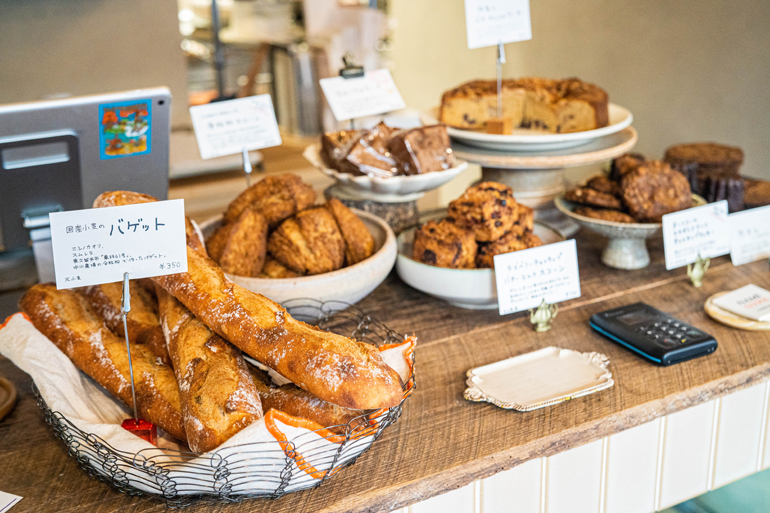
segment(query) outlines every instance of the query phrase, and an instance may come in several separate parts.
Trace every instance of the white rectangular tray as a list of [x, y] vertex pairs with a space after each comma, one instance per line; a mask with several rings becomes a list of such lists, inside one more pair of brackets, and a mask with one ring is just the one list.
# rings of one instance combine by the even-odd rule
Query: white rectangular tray
[[473, 369], [467, 372], [465, 399], [476, 402], [489, 402], [501, 408], [522, 411], [529, 411], [590, 394], [613, 386], [612, 374], [608, 370], [609, 360], [605, 355], [598, 353], [582, 353], [572, 350], [552, 347], [542, 349]]

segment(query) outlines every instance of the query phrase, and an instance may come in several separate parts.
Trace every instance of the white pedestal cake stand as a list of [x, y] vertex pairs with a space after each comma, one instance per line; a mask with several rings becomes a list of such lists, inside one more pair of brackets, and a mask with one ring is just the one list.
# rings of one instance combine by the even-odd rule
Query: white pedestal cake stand
[[564, 177], [566, 168], [596, 164], [613, 159], [629, 151], [635, 146], [638, 136], [635, 129], [630, 126], [618, 132], [600, 138], [580, 146], [558, 150], [531, 152], [490, 150], [471, 146], [453, 141], [452, 148], [458, 158], [480, 165], [482, 169], [482, 180], [503, 183], [512, 187], [516, 201], [535, 209], [535, 219], [551, 226], [567, 237], [571, 236], [579, 229], [579, 225], [564, 215], [554, 207], [553, 197], [564, 191]]

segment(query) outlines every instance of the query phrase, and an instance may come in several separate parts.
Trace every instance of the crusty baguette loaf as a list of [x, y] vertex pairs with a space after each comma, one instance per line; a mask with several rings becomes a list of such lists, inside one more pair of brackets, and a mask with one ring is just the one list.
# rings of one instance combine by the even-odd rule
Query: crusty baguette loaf
[[[100, 194], [94, 201], [92, 207], [97, 208], [111, 207], [154, 202], [158, 201], [156, 198], [150, 195], [128, 191], [110, 191]], [[207, 254], [202, 234], [195, 223], [185, 216], [187, 244], [201, 254]]]
[[177, 298], [214, 331], [256, 359], [319, 398], [343, 407], [359, 409], [375, 409], [399, 405], [403, 393], [401, 381], [396, 371], [386, 365], [377, 351], [369, 345], [319, 329], [294, 319], [281, 306], [265, 297], [245, 289], [227, 280], [222, 271], [212, 260], [197, 253], [188, 246], [188, 272], [155, 277], [153, 281]]
[[[112, 333], [89, 307], [84, 297], [72, 290], [57, 290], [54, 284], [40, 284], [32, 287], [20, 300], [20, 305], [35, 327], [47, 337], [83, 371], [129, 407], [133, 406], [128, 359], [125, 340]], [[163, 364], [144, 346], [132, 344], [131, 351], [139, 415], [161, 428], [176, 438], [185, 441], [186, 437], [182, 419], [179, 389], [171, 367]]]
[[[127, 316], [127, 325], [130, 342], [135, 342], [146, 346], [167, 365], [171, 365], [171, 361], [166, 347], [166, 343], [157, 313], [157, 301], [146, 289], [135, 280], [130, 280], [129, 285], [131, 300], [131, 309]], [[121, 337], [125, 337], [121, 311], [122, 307], [122, 282], [88, 286], [79, 290], [85, 297], [93, 311], [102, 318], [109, 329]]]
[[210, 330], [183, 305], [171, 295], [159, 288], [158, 295], [160, 316], [179, 387], [184, 423], [190, 448], [197, 454], [213, 450], [239, 431], [263, 416], [259, 395], [240, 351]]
[[348, 423], [353, 421], [353, 428], [366, 423], [365, 412], [361, 410], [341, 407], [323, 400], [291, 384], [275, 387], [270, 387], [270, 379], [265, 372], [252, 366], [248, 366], [262, 402], [262, 406], [265, 412], [275, 409], [296, 417], [308, 419], [338, 434], [344, 433]]

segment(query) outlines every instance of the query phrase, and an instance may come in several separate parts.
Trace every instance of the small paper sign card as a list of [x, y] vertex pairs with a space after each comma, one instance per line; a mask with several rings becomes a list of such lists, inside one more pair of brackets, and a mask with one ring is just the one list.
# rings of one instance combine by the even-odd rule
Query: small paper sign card
[[364, 77], [352, 78], [335, 77], [323, 79], [319, 81], [328, 103], [336, 119], [342, 121], [394, 111], [405, 108], [405, 104], [394, 82], [390, 73], [387, 69], [380, 69], [364, 73]]
[[711, 258], [724, 255], [730, 252], [730, 235], [728, 229], [728, 209], [727, 200], [717, 202], [668, 214], [663, 216], [662, 221], [665, 261], [667, 270], [678, 268], [695, 262], [699, 254], [703, 258]]

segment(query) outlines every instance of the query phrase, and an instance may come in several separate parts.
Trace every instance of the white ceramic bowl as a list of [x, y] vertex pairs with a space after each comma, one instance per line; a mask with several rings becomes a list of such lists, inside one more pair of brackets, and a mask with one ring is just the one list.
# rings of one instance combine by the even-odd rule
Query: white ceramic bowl
[[[450, 127], [446, 128], [450, 137], [471, 146], [501, 151], [528, 152], [571, 148], [586, 144], [598, 138], [618, 132], [629, 126], [633, 120], [633, 115], [629, 110], [621, 106], [610, 103], [608, 107], [609, 124], [605, 127], [578, 132], [556, 134], [527, 129], [515, 129], [513, 134], [509, 135], [491, 134], [470, 130], [466, 130]], [[429, 111], [422, 114], [422, 121], [426, 124], [437, 124], [438, 106]]]
[[447, 170], [415, 175], [386, 177], [372, 177], [365, 175], [353, 175], [336, 171], [325, 166], [320, 155], [320, 144], [316, 143], [307, 147], [302, 155], [315, 167], [347, 188], [368, 193], [368, 199], [384, 201], [393, 200], [404, 201], [404, 196], [413, 196], [406, 199], [412, 200], [421, 197], [423, 193], [437, 188], [455, 177], [467, 168], [468, 162], [460, 161], [458, 165]]
[[[493, 269], [451, 269], [429, 265], [412, 259], [415, 227], [398, 234], [398, 254], [396, 265], [398, 275], [406, 283], [414, 288], [434, 297], [444, 300], [454, 306], [469, 309], [494, 309], [498, 308], [495, 274]], [[564, 237], [548, 226], [535, 222], [534, 233], [546, 244], [562, 241]]]
[[[323, 301], [337, 300], [354, 305], [374, 290], [387, 276], [393, 267], [396, 258], [397, 248], [395, 235], [391, 228], [380, 218], [368, 213], [355, 209], [351, 209], [364, 223], [374, 238], [375, 252], [370, 258], [358, 263], [329, 273], [293, 278], [273, 279], [248, 277], [226, 274], [228, 278], [240, 286], [263, 295], [279, 303], [298, 298], [308, 298]], [[221, 215], [201, 223], [201, 230], [206, 238], [221, 225]]]

